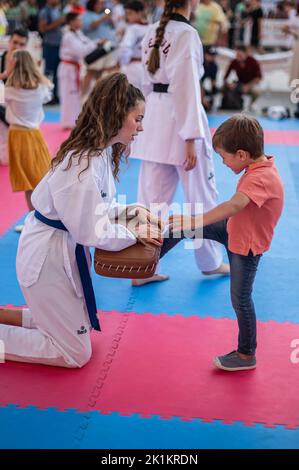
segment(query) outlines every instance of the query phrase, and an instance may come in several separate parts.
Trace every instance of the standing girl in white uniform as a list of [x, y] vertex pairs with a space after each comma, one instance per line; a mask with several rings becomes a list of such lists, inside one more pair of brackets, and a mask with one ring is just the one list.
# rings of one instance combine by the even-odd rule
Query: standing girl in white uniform
[[61, 124], [64, 129], [72, 129], [75, 125], [76, 120], [81, 110], [81, 62], [85, 56], [94, 50], [97, 46], [96, 42], [85, 36], [81, 30], [82, 24], [80, 15], [77, 13], [68, 13], [66, 16], [66, 22], [68, 28], [63, 35], [60, 48], [60, 63], [58, 67], [58, 74], [59, 88], [61, 107]]
[[148, 23], [144, 20], [145, 6], [141, 1], [134, 0], [126, 3], [125, 8], [127, 24], [125, 34], [119, 46], [119, 60], [122, 72], [126, 74], [130, 83], [139, 88], [142, 87], [143, 68], [141, 58], [142, 54], [141, 45], [144, 37], [149, 28]]
[[[145, 132], [137, 140], [132, 149], [132, 156], [142, 160], [139, 181], [138, 199], [148, 207], [153, 203], [170, 205], [180, 179], [188, 203], [203, 203], [203, 210], [208, 211], [216, 205], [217, 198], [210, 132], [206, 115], [201, 102], [200, 79], [203, 74], [203, 57], [202, 46], [196, 31], [189, 23], [191, 13], [198, 4], [198, 0], [166, 0], [164, 11], [159, 24], [151, 26], [142, 43], [142, 60], [144, 67], [144, 75], [143, 90], [146, 96], [147, 111], [145, 117]], [[220, 245], [211, 241], [204, 241], [201, 248], [195, 250], [196, 260], [199, 268], [206, 274], [227, 274], [230, 268], [222, 263], [222, 253]], [[147, 282], [165, 280], [169, 277], [156, 274], [152, 279], [132, 282], [135, 286]]]
[[[124, 226], [115, 223], [115, 214], [123, 212], [127, 208], [116, 203], [114, 180], [119, 171], [120, 160], [128, 145], [141, 130], [144, 111], [144, 98], [141, 92], [129, 84], [124, 74], [114, 74], [97, 83], [85, 105], [70, 136], [62, 145], [52, 163], [52, 168], [42, 180], [32, 195], [32, 200], [35, 210], [28, 215], [19, 243], [17, 255], [17, 276], [28, 307], [22, 311], [0, 309], [0, 338], [5, 346], [5, 359], [73, 368], [81, 367], [88, 362], [91, 356], [90, 328], [100, 329], [96, 313], [96, 305], [87, 263], [89, 259], [89, 247], [96, 247], [112, 251], [117, 251], [135, 244], [137, 235], [153, 243], [160, 244], [161, 232], [152, 228], [151, 236], [146, 236], [147, 224], [140, 225], [137, 233], [133, 233]], [[147, 214], [146, 208], [139, 208], [142, 217]]]

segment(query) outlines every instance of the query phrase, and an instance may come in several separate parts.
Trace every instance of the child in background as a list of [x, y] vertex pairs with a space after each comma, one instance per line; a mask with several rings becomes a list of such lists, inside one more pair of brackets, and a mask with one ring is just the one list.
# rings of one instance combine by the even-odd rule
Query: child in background
[[48, 148], [38, 127], [44, 118], [43, 105], [52, 99], [51, 89], [54, 87], [49, 80], [44, 76], [40, 72], [29, 52], [25, 50], [16, 50], [14, 54], [15, 63], [14, 68], [6, 83], [5, 90], [6, 118], [10, 125], [9, 129], [8, 140], [10, 175], [11, 186], [13, 191], [24, 191], [29, 211], [33, 209], [31, 202], [31, 195], [33, 190], [48, 171], [51, 159]]
[[142, 53], [141, 44], [144, 37], [149, 27], [148, 23], [144, 20], [145, 10], [144, 2], [138, 1], [128, 1], [125, 6], [126, 18], [128, 25], [119, 47], [119, 61], [121, 66], [122, 72], [126, 74], [130, 83], [139, 88], [142, 87], [143, 68], [141, 58]]
[[115, 30], [118, 43], [121, 39], [124, 33], [126, 28], [125, 13], [124, 7], [120, 0], [112, 0], [112, 20]]
[[[273, 237], [274, 229], [280, 217], [283, 207], [283, 186], [273, 158], [264, 154], [264, 137], [262, 128], [256, 119], [242, 114], [237, 114], [226, 121], [217, 129], [213, 137], [213, 146], [216, 152], [220, 154], [224, 164], [236, 174], [244, 172], [238, 183], [236, 192], [230, 200], [223, 203], [206, 213], [192, 217], [176, 215], [170, 218], [173, 233], [179, 232], [190, 229], [195, 231], [203, 227], [202, 238], [216, 241], [221, 243], [226, 247], [230, 263], [231, 281], [231, 301], [237, 316], [239, 329], [238, 346], [237, 350], [225, 355], [216, 357], [213, 362], [218, 368], [228, 371], [234, 371], [252, 369], [256, 368], [256, 318], [254, 304], [252, 298], [252, 290], [259, 262], [263, 253], [269, 249]], [[181, 239], [177, 238], [169, 242], [166, 252]]]
[[65, 18], [68, 28], [63, 35], [60, 47], [60, 63], [58, 67], [58, 74], [59, 92], [61, 104], [61, 124], [64, 129], [71, 129], [75, 126], [75, 122], [81, 110], [81, 83], [80, 76], [81, 62], [84, 57], [96, 49], [97, 43], [84, 35], [81, 29], [82, 25], [81, 16], [77, 13], [68, 13]]

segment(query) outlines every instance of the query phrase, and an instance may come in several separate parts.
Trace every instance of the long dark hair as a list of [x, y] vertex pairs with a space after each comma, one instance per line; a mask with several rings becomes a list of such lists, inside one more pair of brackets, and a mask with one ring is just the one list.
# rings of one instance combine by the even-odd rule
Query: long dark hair
[[166, 27], [171, 18], [174, 9], [177, 8], [184, 7], [188, 0], [165, 0], [165, 5], [163, 13], [161, 17], [159, 25], [156, 31], [155, 42], [150, 55], [149, 59], [147, 63], [147, 68], [149, 72], [153, 74], [159, 69], [160, 65], [160, 58], [159, 49], [163, 41]]
[[[87, 165], [83, 172], [89, 167], [91, 158], [98, 157], [104, 149], [108, 147], [112, 138], [116, 136], [122, 127], [127, 116], [130, 110], [135, 107], [138, 101], [146, 101], [141, 91], [129, 83], [125, 74], [118, 73], [114, 73], [101, 80], [97, 81], [78, 118], [75, 126], [67, 140], [63, 142], [51, 164], [52, 170], [69, 155], [68, 163], [66, 169], [67, 170], [72, 166], [73, 157], [78, 158], [78, 165], [83, 158], [87, 158]], [[112, 146], [112, 159], [113, 175], [117, 180], [121, 158], [128, 155], [128, 150], [126, 146], [120, 143], [117, 143]]]

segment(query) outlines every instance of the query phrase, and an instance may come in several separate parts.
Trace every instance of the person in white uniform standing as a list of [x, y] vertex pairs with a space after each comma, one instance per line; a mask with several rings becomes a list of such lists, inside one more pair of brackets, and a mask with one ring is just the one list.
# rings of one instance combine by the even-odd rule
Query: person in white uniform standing
[[[139, 136], [132, 150], [132, 157], [142, 160], [139, 178], [138, 199], [149, 208], [152, 203], [169, 205], [172, 201], [179, 179], [183, 185], [187, 204], [203, 203], [203, 212], [212, 209], [217, 203], [217, 197], [210, 130], [205, 112], [201, 102], [200, 80], [203, 74], [203, 50], [198, 34], [189, 21], [192, 12], [198, 4], [198, 0], [166, 0], [164, 10], [160, 22], [151, 26], [142, 43], [142, 62], [144, 67], [143, 90], [146, 97], [146, 113], [144, 123], [145, 132]], [[198, 267], [205, 274], [229, 274], [229, 265], [223, 264], [222, 251], [219, 243], [204, 240], [201, 248], [194, 250]], [[134, 280], [132, 284], [137, 286], [148, 282], [168, 280], [168, 276], [157, 274], [146, 280]]]
[[[128, 83], [125, 75], [116, 73], [99, 81], [85, 104], [75, 127], [68, 138], [61, 146], [52, 163], [52, 168], [45, 176], [32, 194], [32, 203], [35, 208], [27, 217], [19, 243], [17, 255], [17, 277], [28, 307], [22, 311], [0, 309], [0, 338], [5, 346], [4, 360], [44, 364], [72, 368], [82, 367], [91, 357], [90, 329], [100, 330], [89, 269], [89, 247], [96, 247], [112, 251], [117, 251], [133, 245], [139, 237], [161, 246], [161, 232], [156, 226], [149, 235], [147, 221], [132, 231], [116, 223], [115, 216], [126, 210], [128, 206], [117, 204], [115, 197], [115, 187], [114, 180], [119, 171], [120, 160], [128, 145], [141, 130], [144, 111], [144, 97], [140, 91]], [[136, 204], [140, 215], [147, 220], [148, 212]]]
[[58, 67], [58, 76], [59, 90], [61, 105], [61, 126], [66, 129], [71, 129], [75, 126], [75, 122], [81, 110], [81, 83], [80, 79], [81, 69], [81, 63], [84, 57], [97, 48], [97, 43], [85, 36], [81, 30], [82, 25], [81, 16], [77, 13], [68, 13], [66, 16], [66, 23], [68, 27], [65, 31], [62, 38], [60, 49], [60, 63]]
[[142, 88], [142, 81], [143, 69], [141, 59], [141, 44], [144, 37], [149, 28], [148, 23], [144, 20], [145, 10], [145, 5], [140, 1], [134, 0], [126, 3], [125, 7], [126, 19], [128, 24], [123, 38], [119, 47], [119, 60], [122, 72], [126, 74], [130, 83], [139, 88]]

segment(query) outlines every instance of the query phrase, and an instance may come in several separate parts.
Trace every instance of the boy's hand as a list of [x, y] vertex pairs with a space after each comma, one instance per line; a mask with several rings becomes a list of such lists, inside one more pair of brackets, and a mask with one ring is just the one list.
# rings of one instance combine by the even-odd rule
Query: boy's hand
[[169, 227], [172, 233], [180, 233], [186, 231], [191, 231], [195, 230], [195, 217], [190, 215], [172, 215], [169, 219]]

